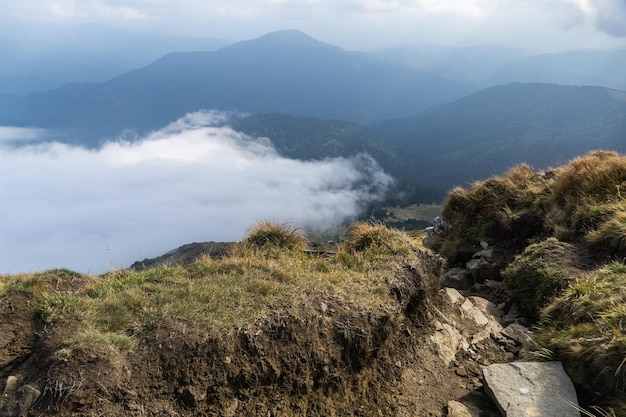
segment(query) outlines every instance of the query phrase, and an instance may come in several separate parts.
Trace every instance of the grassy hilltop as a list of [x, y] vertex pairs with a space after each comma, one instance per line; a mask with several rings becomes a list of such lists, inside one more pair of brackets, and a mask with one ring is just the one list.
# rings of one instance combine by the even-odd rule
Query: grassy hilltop
[[[435, 301], [443, 262], [403, 232], [369, 224], [356, 224], [349, 230], [347, 240], [332, 253], [317, 254], [306, 250], [308, 242], [298, 229], [290, 225], [263, 222], [251, 230], [247, 237], [222, 258], [203, 257], [188, 265], [162, 266], [143, 271], [119, 270], [100, 276], [87, 276], [64, 270], [0, 277], [0, 333], [10, 337], [0, 340], [0, 382], [15, 374], [22, 382], [36, 386], [43, 394], [33, 410], [33, 415], [136, 415], [278, 415], [362, 415], [395, 414], [398, 407], [394, 394], [404, 382], [395, 363], [415, 361], [410, 356], [427, 323], [427, 311]], [[426, 398], [421, 407], [436, 409], [442, 406]]]

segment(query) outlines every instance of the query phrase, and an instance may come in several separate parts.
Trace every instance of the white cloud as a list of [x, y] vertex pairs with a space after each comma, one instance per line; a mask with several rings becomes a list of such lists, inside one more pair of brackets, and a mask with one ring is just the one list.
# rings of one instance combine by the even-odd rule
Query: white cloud
[[626, 37], [626, 0], [566, 0], [576, 6], [583, 17], [580, 23], [589, 22], [599, 30], [615, 37]]
[[239, 40], [252, 38], [271, 31], [289, 28], [301, 29], [319, 39], [345, 47], [374, 48], [395, 43], [424, 42], [428, 43], [473, 44], [509, 43], [515, 46], [530, 47], [539, 46], [543, 49], [625, 46], [619, 36], [626, 36], [626, 2], [621, 0], [329, 0], [231, 0], [227, 2], [214, 0], [182, 0], [174, 2], [166, 0], [21, 0], [17, 2], [1, 2], [0, 15], [8, 19], [15, 17], [27, 17], [67, 22], [99, 22], [132, 29], [223, 38]]
[[24, 128], [8, 126], [0, 126], [0, 143], [5, 142], [12, 142], [31, 141], [42, 137], [45, 133], [43, 129]]
[[390, 178], [368, 157], [305, 162], [286, 159], [278, 155], [266, 139], [253, 139], [226, 127], [215, 127], [216, 113], [195, 113], [136, 143], [113, 142], [96, 151], [55, 143], [18, 147], [0, 146], [0, 188], [3, 198], [0, 214], [4, 229], [0, 237], [0, 273], [13, 273], [63, 267], [85, 272], [100, 273], [108, 268], [127, 267], [134, 261], [160, 255], [180, 245], [196, 241], [231, 241], [241, 239], [246, 229], [261, 219], [288, 220], [305, 227], [332, 226], [357, 214], [360, 208], [390, 183]]

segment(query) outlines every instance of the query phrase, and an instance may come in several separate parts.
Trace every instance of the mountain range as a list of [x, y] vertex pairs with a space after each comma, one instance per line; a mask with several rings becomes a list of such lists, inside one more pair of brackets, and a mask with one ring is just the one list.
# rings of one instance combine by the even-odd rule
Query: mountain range
[[214, 50], [231, 42], [219, 39], [203, 38], [194, 38], [156, 34], [143, 34], [96, 24], [66, 25], [56, 25], [49, 22], [40, 22], [36, 25], [20, 26], [18, 22], [3, 20], [0, 16], [0, 94], [24, 94], [56, 88], [71, 82], [103, 82], [133, 69], [142, 67], [172, 51]]
[[87, 128], [92, 131], [111, 133], [127, 129], [147, 130], [157, 128], [189, 112], [207, 108], [251, 113], [272, 112], [323, 118], [333, 118], [363, 123], [383, 120], [390, 117], [406, 116], [440, 103], [457, 99], [475, 90], [470, 84], [395, 64], [373, 56], [350, 52], [315, 40], [298, 31], [289, 30], [272, 33], [251, 41], [240, 42], [214, 51], [169, 54], [145, 67], [128, 72], [103, 83], [74, 83], [57, 89], [1, 100], [11, 103], [0, 108], [0, 119], [20, 125], [60, 128]]
[[[475, 86], [478, 79], [532, 81], [551, 76], [564, 85], [583, 78], [590, 82], [621, 85], [618, 66], [624, 56], [623, 51], [604, 52], [582, 51], [531, 57], [516, 49], [491, 47], [458, 49], [438, 47], [397, 49], [374, 53], [352, 52], [318, 41], [297, 30], [286, 30], [222, 47], [214, 51], [170, 53], [141, 68], [126, 72], [105, 82], [74, 83], [43, 92], [20, 95], [0, 95], [0, 124], [47, 128], [59, 131], [61, 140], [93, 147], [127, 129], [140, 133], [157, 129], [194, 110], [213, 109], [239, 112], [230, 122], [233, 128], [253, 136], [269, 136], [278, 152], [293, 159], [317, 159], [366, 152], [373, 156], [383, 168], [398, 180], [393, 199], [406, 202], [430, 202], [440, 200], [450, 187], [497, 174], [515, 164], [526, 161], [537, 169], [559, 164], [590, 150], [601, 148], [626, 152], [626, 92], [601, 86], [574, 86], [532, 82], [515, 82], [479, 89]], [[576, 67], [571, 60], [583, 57], [589, 61]], [[569, 67], [571, 77], [557, 74]], [[503, 69], [498, 73], [488, 72], [496, 65]], [[551, 67], [552, 72], [540, 68]]]
[[375, 158], [383, 168], [399, 181], [396, 202], [418, 201], [426, 203], [442, 199], [450, 188], [456, 185], [464, 185], [499, 173], [519, 163], [527, 163], [539, 170], [557, 165], [594, 149], [608, 149], [626, 152], [626, 92], [599, 87], [580, 87], [533, 83], [512, 83], [485, 89], [456, 101], [440, 105], [409, 117], [392, 119], [366, 127], [340, 121], [331, 121], [274, 114], [253, 115], [233, 120], [233, 127], [250, 135], [270, 137], [278, 152], [288, 157], [300, 159], [321, 159], [325, 157], [348, 156], [358, 152], [367, 152]]
[[450, 78], [462, 80], [472, 83], [477, 88], [484, 88], [514, 82], [552, 83], [562, 85], [582, 86], [580, 85], [600, 86], [622, 90], [626, 90], [626, 72], [622, 71], [626, 64], [626, 49], [606, 50], [570, 50], [551, 53], [533, 54], [522, 49], [500, 46], [452, 47], [438, 45], [419, 44], [385, 49], [372, 52], [377, 56], [387, 59], [393, 62], [422, 70], [444, 74]]

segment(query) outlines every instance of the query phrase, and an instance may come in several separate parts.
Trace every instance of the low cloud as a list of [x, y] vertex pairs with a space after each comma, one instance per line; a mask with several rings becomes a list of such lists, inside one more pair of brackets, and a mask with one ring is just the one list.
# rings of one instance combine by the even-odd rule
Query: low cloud
[[567, 0], [577, 6], [580, 13], [589, 21], [594, 25], [597, 30], [616, 37], [626, 37], [626, 0]]
[[15, 143], [25, 141], [32, 141], [40, 138], [45, 135], [45, 131], [41, 129], [25, 128], [4, 126], [0, 126], [0, 144], [5, 143]]
[[616, 37], [626, 37], [626, 1], [622, 0], [604, 0], [599, 3], [599, 15], [596, 24], [597, 28], [607, 33]]
[[127, 267], [134, 261], [156, 256], [183, 244], [199, 241], [233, 241], [241, 239], [248, 228], [261, 219], [280, 221], [289, 220], [304, 227], [321, 229], [333, 226], [357, 215], [364, 204], [379, 197], [392, 181], [370, 157], [362, 155], [349, 159], [340, 158], [308, 162], [286, 159], [277, 154], [268, 139], [251, 138], [224, 125], [224, 114], [207, 112], [192, 114], [136, 142], [110, 142], [97, 151], [57, 143], [33, 144], [17, 147], [0, 142], [0, 188], [3, 198], [0, 214], [4, 228], [0, 237], [0, 273], [32, 272], [50, 268], [63, 267], [86, 273], [100, 273], [113, 268]]

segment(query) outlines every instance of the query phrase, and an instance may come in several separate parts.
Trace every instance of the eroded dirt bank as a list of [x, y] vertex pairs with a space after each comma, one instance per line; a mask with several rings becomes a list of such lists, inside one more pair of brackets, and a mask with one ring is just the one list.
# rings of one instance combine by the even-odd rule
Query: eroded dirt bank
[[[417, 250], [408, 260], [395, 266], [395, 278], [388, 283], [388, 292], [394, 303], [374, 309], [362, 309], [341, 298], [311, 293], [306, 302], [277, 308], [245, 326], [223, 331], [185, 321], [164, 320], [135, 336], [133, 348], [125, 353], [96, 341], [78, 346], [67, 342], [80, 323], [70, 317], [48, 323], [33, 318], [34, 305], [31, 297], [21, 292], [7, 292], [0, 301], [0, 390], [4, 389], [8, 376], [17, 377], [17, 386], [30, 385], [42, 393], [27, 415], [206, 416], [445, 416], [448, 401], [457, 400], [481, 410], [478, 415], [498, 415], [485, 398], [479, 376], [484, 365], [513, 359], [519, 350], [519, 344], [505, 337], [459, 306], [459, 302], [466, 301], [439, 289], [442, 261], [438, 256]], [[67, 290], [79, 294], [84, 283], [80, 278], [71, 277], [55, 283], [57, 290]], [[0, 403], [6, 402], [9, 396], [5, 394]], [[481, 306], [475, 299], [470, 305]]]

